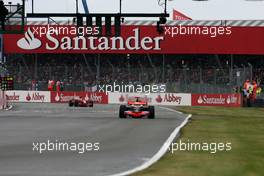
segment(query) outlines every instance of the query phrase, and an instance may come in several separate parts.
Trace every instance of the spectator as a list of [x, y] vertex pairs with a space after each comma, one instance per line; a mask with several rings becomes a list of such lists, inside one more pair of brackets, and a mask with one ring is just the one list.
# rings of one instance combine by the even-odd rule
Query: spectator
[[[47, 80], [62, 80], [60, 90], [84, 90], [85, 86], [84, 83], [89, 83], [86, 87], [90, 87], [101, 84], [113, 84], [113, 82], [127, 84], [157, 84], [161, 83], [174, 84], [172, 87], [176, 88], [175, 84], [182, 86], [181, 90], [192, 92], [191, 88], [199, 89], [200, 92], [209, 90], [201, 88], [201, 86], [208, 86], [211, 90], [216, 90], [219, 92], [218, 86], [222, 86], [227, 92], [227, 85], [231, 93], [233, 87], [236, 87], [244, 78], [237, 78], [234, 69], [232, 76], [226, 57], [220, 55], [220, 64], [215, 62], [212, 55], [167, 55], [163, 64], [163, 57], [159, 55], [150, 55], [150, 57], [143, 55], [131, 55], [129, 62], [126, 58], [126, 55], [101, 55], [100, 67], [98, 67], [97, 56], [92, 54], [85, 55], [85, 60], [83, 55], [74, 54], [70, 55], [60, 54], [38, 54], [37, 70], [35, 68], [35, 60], [34, 55], [25, 55], [8, 55], [6, 66], [8, 70], [14, 77], [17, 85], [27, 85], [19, 89], [24, 89], [30, 86], [32, 79], [36, 77], [36, 80], [39, 84], [40, 90], [47, 90]], [[244, 65], [250, 62], [254, 68], [253, 75], [258, 84], [263, 83], [264, 79], [264, 59], [259, 58], [260, 62], [256, 63], [244, 57], [251, 57], [255, 59], [255, 56], [233, 56], [238, 58], [234, 64], [242, 73], [246, 77], [250, 77], [248, 74], [250, 73]], [[48, 90], [52, 91], [57, 89], [55, 83], [53, 88], [48, 85]], [[217, 90], [209, 87], [216, 86]], [[198, 84], [200, 86], [194, 86]]]
[[56, 83], [56, 91], [60, 92], [61, 90], [61, 83], [62, 82], [58, 81]]

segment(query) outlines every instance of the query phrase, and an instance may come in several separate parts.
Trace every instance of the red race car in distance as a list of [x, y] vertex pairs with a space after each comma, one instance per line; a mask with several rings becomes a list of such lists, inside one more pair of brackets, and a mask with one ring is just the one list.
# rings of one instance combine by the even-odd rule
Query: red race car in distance
[[122, 118], [132, 117], [133, 118], [142, 118], [146, 117], [150, 119], [154, 119], [155, 117], [155, 111], [154, 106], [149, 106], [148, 103], [147, 99], [139, 97], [132, 97], [128, 99], [127, 105], [120, 105], [119, 113], [119, 117]]
[[71, 107], [75, 106], [73, 107], [93, 107], [94, 103], [93, 101], [86, 100], [81, 97], [75, 97], [69, 101], [69, 106]]

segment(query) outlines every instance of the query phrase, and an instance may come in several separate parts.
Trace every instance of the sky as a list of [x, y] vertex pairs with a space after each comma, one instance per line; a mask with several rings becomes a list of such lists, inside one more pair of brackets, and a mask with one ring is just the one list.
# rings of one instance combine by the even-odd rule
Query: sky
[[[172, 15], [173, 8], [177, 10], [189, 17], [195, 20], [264, 20], [264, 1], [258, 0], [215, 0], [204, 1], [180, 0], [168, 0], [168, 12]], [[34, 0], [35, 4], [34, 8], [36, 13], [46, 13], [70, 13], [75, 12], [75, 5], [76, 0]], [[122, 0], [123, 12], [132, 13], [130, 12], [139, 13], [158, 13], [163, 12], [163, 8], [158, 5], [158, 0]], [[119, 10], [119, 0], [87, 0], [88, 5], [90, 13], [117, 13]], [[26, 0], [26, 11], [31, 12], [31, 0]], [[10, 1], [13, 3], [21, 2], [21, 0], [4, 0], [5, 4]], [[79, 6], [80, 12], [84, 12], [82, 5], [81, 0], [79, 0]], [[142, 20], [140, 19], [134, 19], [137, 20]]]

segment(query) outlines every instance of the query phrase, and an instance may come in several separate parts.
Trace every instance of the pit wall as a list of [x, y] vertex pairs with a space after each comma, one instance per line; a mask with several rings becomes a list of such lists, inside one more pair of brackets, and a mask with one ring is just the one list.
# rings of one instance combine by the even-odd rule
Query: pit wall
[[76, 96], [81, 97], [86, 100], [92, 100], [98, 104], [126, 104], [128, 97], [135, 96], [145, 97], [151, 105], [174, 106], [214, 106], [235, 107], [239, 107], [242, 105], [241, 100], [241, 94], [193, 94], [171, 93], [154, 93], [148, 94], [126, 93], [110, 93], [108, 94], [100, 92], [60, 92], [38, 91], [6, 91], [7, 99], [8, 102], [21, 103], [67, 103], [68, 101]]

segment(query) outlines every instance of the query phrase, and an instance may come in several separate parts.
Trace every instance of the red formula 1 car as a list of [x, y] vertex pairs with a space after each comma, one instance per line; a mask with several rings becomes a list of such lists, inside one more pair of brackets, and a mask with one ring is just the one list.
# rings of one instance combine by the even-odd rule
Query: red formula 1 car
[[93, 107], [94, 103], [93, 101], [89, 101], [85, 100], [81, 97], [76, 97], [72, 99], [69, 101], [69, 106], [71, 107], [75, 106], [73, 107]]
[[132, 117], [133, 118], [142, 118], [146, 117], [150, 119], [154, 119], [155, 117], [155, 111], [154, 106], [149, 106], [146, 99], [145, 98], [137, 97], [131, 97], [133, 98], [129, 98], [127, 105], [121, 105], [119, 111], [119, 117], [122, 118]]

